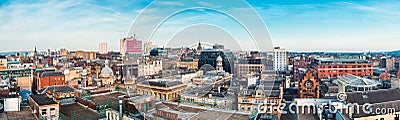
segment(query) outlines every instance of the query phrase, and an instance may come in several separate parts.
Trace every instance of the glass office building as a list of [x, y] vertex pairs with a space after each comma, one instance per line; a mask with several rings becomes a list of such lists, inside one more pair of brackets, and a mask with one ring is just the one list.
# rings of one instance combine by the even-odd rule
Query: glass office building
[[234, 60], [235, 60], [232, 52], [228, 50], [216, 49], [204, 49], [206, 50], [202, 50], [200, 56], [199, 55], [198, 69], [199, 69], [204, 65], [209, 64], [215, 68], [216, 68], [217, 62], [216, 60], [218, 56], [221, 56], [223, 60], [222, 62], [223, 68], [225, 71], [232, 74], [234, 69]]

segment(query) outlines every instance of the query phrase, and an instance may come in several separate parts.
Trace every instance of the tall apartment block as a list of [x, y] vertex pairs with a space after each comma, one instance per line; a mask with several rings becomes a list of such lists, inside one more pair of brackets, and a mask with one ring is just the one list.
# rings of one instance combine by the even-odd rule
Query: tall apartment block
[[273, 51], [274, 61], [274, 70], [277, 71], [285, 71], [287, 70], [288, 60], [288, 52], [284, 49], [279, 47], [275, 47]]

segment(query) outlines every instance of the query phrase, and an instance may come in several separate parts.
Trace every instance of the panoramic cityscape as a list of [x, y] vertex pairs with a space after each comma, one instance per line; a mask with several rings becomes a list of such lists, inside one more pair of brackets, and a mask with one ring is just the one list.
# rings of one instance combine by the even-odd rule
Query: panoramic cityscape
[[397, 28], [400, 27], [398, 13], [400, 4], [395, 1], [384, 0], [379, 2], [369, 1], [288, 1], [284, 0], [272, 1], [228, 1], [224, 0], [216, 1], [129, 0], [123, 1], [54, 1], [12, 1], [6, 0], [0, 2], [0, 120], [235, 120], [400, 120], [400, 52]]

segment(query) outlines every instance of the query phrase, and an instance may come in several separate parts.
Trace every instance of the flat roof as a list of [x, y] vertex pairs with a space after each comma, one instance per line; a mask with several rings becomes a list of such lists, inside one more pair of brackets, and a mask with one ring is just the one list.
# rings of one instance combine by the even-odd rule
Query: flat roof
[[73, 92], [76, 90], [72, 87], [67, 85], [56, 85], [54, 86], [47, 86], [44, 88], [37, 91], [39, 93], [44, 94], [44, 93], [48, 91], [46, 90], [50, 90], [51, 93], [56, 93], [69, 92]]
[[129, 98], [128, 100], [135, 102], [136, 101], [149, 98], [154, 97], [151, 95], [137, 95], [139, 96], [134, 96]]
[[67, 119], [71, 119], [84, 120], [82, 119], [89, 120], [97, 120], [102, 118], [100, 114], [94, 111], [89, 109], [89, 108], [76, 103], [73, 104], [63, 105], [59, 108], [61, 109], [60, 111], [66, 118]]
[[57, 102], [50, 98], [45, 94], [39, 94], [35, 95], [31, 95], [31, 98], [39, 105], [47, 105], [54, 104], [58, 104]]
[[196, 113], [188, 112], [180, 111], [177, 109], [170, 108], [166, 107], [167, 108], [161, 108], [157, 110], [159, 110], [167, 112], [173, 113], [178, 115], [179, 119], [185, 120], [189, 119], [194, 116], [196, 115]]
[[126, 95], [118, 92], [108, 92], [110, 93], [106, 93], [94, 95], [91, 96], [92, 100], [92, 102], [93, 102], [97, 105], [106, 105], [108, 102], [109, 100], [111, 103], [111, 108], [116, 109], [116, 110], [119, 109], [118, 106], [119, 96], [123, 96]]
[[142, 84], [146, 84], [149, 83], [147, 84], [151, 86], [166, 87], [171, 87], [183, 84], [183, 82], [176, 80], [172, 80], [156, 79], [151, 79], [153, 80], [149, 80], [142, 82]]
[[[6, 116], [3, 116], [11, 120], [36, 120], [35, 116], [32, 113], [30, 109], [31, 108], [25, 107], [21, 107], [21, 110], [19, 111], [15, 111], [3, 113]], [[1, 117], [3, 115], [0, 115], [0, 119]]]
[[315, 60], [318, 60], [322, 62], [323, 63], [354, 63], [358, 64], [363, 63], [369, 63], [369, 61], [360, 59], [343, 58], [318, 58]]

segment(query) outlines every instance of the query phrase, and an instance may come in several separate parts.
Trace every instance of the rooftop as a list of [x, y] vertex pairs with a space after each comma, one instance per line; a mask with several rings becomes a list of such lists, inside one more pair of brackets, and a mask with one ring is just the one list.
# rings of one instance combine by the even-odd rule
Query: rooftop
[[347, 95], [347, 101], [350, 103], [358, 103], [360, 106], [360, 104], [371, 103], [371, 104], [378, 103], [393, 101], [400, 100], [400, 90], [398, 89], [383, 89], [379, 90], [374, 90], [366, 92], [350, 92], [346, 93]]
[[49, 71], [45, 71], [47, 72], [43, 72], [41, 75], [41, 77], [54, 76], [61, 76], [65, 75], [61, 72]]
[[125, 95], [124, 94], [116, 92], [110, 92], [108, 93], [98, 94], [90, 96], [92, 97], [92, 101], [97, 105], [105, 105], [109, 102], [111, 102], [111, 108], [117, 110], [118, 110], [118, 102], [119, 98], [117, 97], [121, 96]]
[[129, 98], [128, 100], [135, 102], [139, 100], [145, 99], [153, 97], [152, 95], [137, 95], [139, 96], [134, 96]]
[[256, 94], [256, 91], [262, 92], [264, 97], [279, 97], [280, 93], [281, 92], [279, 88], [281, 83], [281, 81], [279, 80], [274, 81], [272, 80], [262, 80], [260, 84], [261, 85], [252, 85], [250, 86], [246, 89], [242, 90], [239, 94], [243, 96], [248, 96], [254, 94]]
[[179, 119], [184, 120], [190, 119], [192, 116], [196, 115], [196, 113], [189, 112], [179, 111], [181, 110], [166, 107], [164, 108], [157, 109], [159, 110], [168, 112], [172, 113], [177, 114]]
[[148, 81], [148, 85], [152, 86], [165, 87], [171, 87], [183, 84], [183, 82], [179, 81], [168, 80], [155, 79], [151, 80], [150, 80], [142, 82], [142, 84], [147, 84]]
[[46, 87], [41, 89], [37, 91], [39, 94], [45, 94], [47, 90], [51, 90], [50, 91], [51, 94], [56, 93], [72, 92], [73, 92], [76, 90], [70, 86], [64, 85], [57, 85], [55, 86], [46, 86]]
[[[30, 109], [31, 108], [25, 107], [21, 107], [21, 110], [19, 111], [8, 112], [4, 113], [0, 113], [0, 119], [2, 120], [6, 119], [5, 120], [9, 119], [7, 120], [36, 120], [35, 116], [32, 113]], [[3, 116], [4, 115], [6, 116]]]
[[[372, 104], [372, 111], [376, 111], [383, 108], [390, 108], [396, 110], [392, 112], [399, 112], [400, 108], [400, 100], [395, 100], [397, 101], [393, 101], [378, 103]], [[373, 113], [369, 114], [365, 112], [358, 112], [360, 113], [355, 114], [357, 113], [352, 114], [352, 118], [358, 118], [370, 116], [375, 116], [379, 113]], [[350, 116], [346, 113], [343, 113], [343, 115], [346, 119], [347, 118]]]
[[36, 95], [31, 95], [31, 98], [39, 105], [46, 105], [55, 104], [59, 104], [51, 98], [49, 97], [45, 94], [38, 94]]
[[197, 113], [196, 115], [191, 118], [191, 119], [195, 120], [200, 119], [207, 119], [214, 118], [224, 120], [241, 120], [248, 119], [251, 117], [246, 113], [242, 113], [235, 111], [224, 110], [210, 109], [202, 108], [197, 106], [179, 105], [167, 103], [164, 103], [162, 104], [170, 108], [185, 112], [190, 112]]
[[97, 120], [101, 118], [101, 115], [98, 113], [89, 109], [88, 107], [85, 107], [76, 103], [74, 104], [62, 105], [61, 108], [60, 112], [65, 116], [67, 120], [70, 119], [74, 119], [81, 120], [85, 119], [86, 120]]
[[198, 119], [202, 119], [217, 118], [223, 120], [240, 119], [249, 119], [250, 117], [249, 115], [239, 114], [223, 112], [209, 110], [204, 112], [199, 113], [192, 118], [193, 119], [197, 120]]
[[317, 58], [319, 59], [315, 59], [321, 63], [317, 63], [320, 64], [363, 64], [370, 63], [366, 60], [358, 59], [351, 59], [335, 58]]
[[347, 86], [360, 87], [371, 87], [376, 86], [380, 83], [377, 81], [365, 78], [359, 77], [354, 75], [348, 74], [341, 76], [336, 80], [342, 84], [349, 85]]

